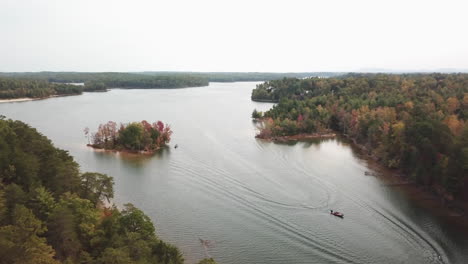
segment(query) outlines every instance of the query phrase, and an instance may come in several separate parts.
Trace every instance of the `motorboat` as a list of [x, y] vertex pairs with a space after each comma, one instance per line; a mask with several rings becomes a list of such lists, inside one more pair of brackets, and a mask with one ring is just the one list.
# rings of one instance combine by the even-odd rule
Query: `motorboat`
[[338, 217], [343, 218], [344, 216], [344, 214], [336, 211], [330, 210], [330, 214], [331, 214]]

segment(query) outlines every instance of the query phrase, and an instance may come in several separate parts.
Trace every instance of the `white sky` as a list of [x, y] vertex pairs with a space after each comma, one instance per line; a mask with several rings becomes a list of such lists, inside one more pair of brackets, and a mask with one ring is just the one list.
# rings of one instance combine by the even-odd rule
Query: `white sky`
[[399, 70], [430, 70], [447, 68], [468, 69], [468, 0], [423, 1], [415, 0], [350, 0], [294, 1], [194, 0], [190, 1], [174, 0], [126, 0], [0, 0], [0, 71], [165, 71], [355, 71], [373, 68]]

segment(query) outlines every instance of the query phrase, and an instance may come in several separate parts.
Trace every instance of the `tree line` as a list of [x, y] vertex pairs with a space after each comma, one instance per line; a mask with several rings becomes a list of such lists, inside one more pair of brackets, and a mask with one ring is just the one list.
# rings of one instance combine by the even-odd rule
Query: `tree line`
[[266, 82], [257, 86], [252, 93], [252, 100], [269, 100], [279, 102], [270, 110], [262, 113], [255, 110], [252, 117], [264, 119], [260, 136], [265, 137], [326, 132], [330, 130], [338, 131], [364, 147], [387, 167], [401, 170], [421, 184], [433, 187], [447, 199], [468, 199], [468, 74], [350, 74], [342, 77], [328, 78], [286, 79]]
[[[340, 75], [343, 73], [319, 72], [287, 73], [238, 72], [136, 72], [132, 73], [120, 72], [14, 72], [12, 73], [0, 73], [0, 99], [10, 99], [26, 97], [29, 98], [43, 98], [55, 95], [80, 94], [84, 92], [101, 91], [105, 91], [109, 88], [144, 89], [196, 87], [207, 86], [211, 82], [263, 81], [280, 79], [286, 77], [302, 78], [316, 76], [327, 77]], [[84, 85], [75, 85], [72, 83], [80, 83]]]
[[104, 84], [108, 87], [115, 88], [180, 88], [187, 87], [204, 86], [208, 85], [208, 79], [201, 76], [185, 73], [178, 74], [167, 72], [161, 72], [157, 74], [129, 73], [125, 72], [14, 72], [10, 73], [0, 73], [0, 77], [27, 80], [40, 80], [55, 83], [86, 83], [91, 82]]
[[285, 72], [281, 73], [277, 72], [194, 72], [148, 71], [142, 72], [58, 72], [18, 72], [0, 73], [0, 77], [6, 77], [27, 79], [46, 80], [52, 82], [73, 83], [84, 83], [90, 81], [96, 81], [112, 79], [118, 79], [141, 78], [141, 75], [153, 77], [174, 77], [178, 78], [182, 77], [191, 78], [201, 78], [210, 82], [232, 82], [255, 81], [264, 81], [281, 79], [285, 77], [292, 78], [321, 77], [331, 77], [345, 74], [341, 72]]
[[0, 78], [0, 99], [4, 99], [25, 98], [23, 97], [32, 98], [42, 98], [49, 97], [55, 95], [64, 95], [81, 94], [83, 91], [83, 87], [75, 85], [60, 83], [52, 83], [42, 80], [28, 80], [8, 78]]
[[282, 73], [264, 72], [141, 72], [141, 74], [151, 75], [155, 76], [162, 75], [187, 75], [202, 77], [208, 79], [209, 82], [235, 82], [258, 81], [264, 81], [281, 79], [286, 77], [291, 78], [302, 78], [319, 76], [322, 77], [329, 77], [341, 75], [344, 73], [336, 72], [286, 72]]
[[153, 263], [176, 264], [185, 262], [181, 253], [176, 247], [159, 239], [150, 218], [133, 205], [127, 203], [121, 211], [114, 206], [107, 206], [103, 201], [111, 199], [114, 194], [112, 177], [98, 173], [80, 173], [78, 165], [66, 151], [54, 147], [48, 139], [29, 126], [19, 121], [7, 120], [0, 116], [0, 263], [16, 264], [81, 263], [111, 264], [118, 263]]
[[[10, 99], [23, 97], [34, 98], [43, 98], [55, 95], [80, 94], [87, 91], [105, 91], [109, 88], [144, 89], [167, 88], [178, 88], [208, 86], [208, 79], [199, 76], [183, 75], [162, 75], [154, 76], [141, 74], [125, 73], [54, 73], [43, 72], [39, 73], [4, 73], [0, 74], [0, 99]], [[83, 85], [76, 85], [71, 83], [83, 83]]]
[[171, 138], [172, 133], [170, 126], [160, 121], [155, 122], [151, 124], [144, 120], [140, 122], [133, 122], [126, 124], [121, 123], [118, 127], [116, 122], [110, 121], [104, 124], [99, 125], [97, 132], [90, 134], [88, 127], [84, 129], [85, 134], [90, 142], [92, 147], [96, 148], [114, 150], [119, 150], [142, 151], [152, 152], [157, 150], [169, 143]]

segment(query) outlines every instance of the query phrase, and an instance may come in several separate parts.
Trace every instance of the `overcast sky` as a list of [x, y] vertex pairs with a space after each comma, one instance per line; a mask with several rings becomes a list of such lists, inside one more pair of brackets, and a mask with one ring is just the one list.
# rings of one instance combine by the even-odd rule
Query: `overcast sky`
[[355, 71], [373, 69], [406, 70], [431, 70], [449, 68], [468, 70], [468, 0], [423, 1], [415, 0], [323, 0], [319, 1], [193, 0], [186, 1], [170, 0], [134, 0], [130, 1], [106, 0], [0, 0], [0, 71], [273, 71]]

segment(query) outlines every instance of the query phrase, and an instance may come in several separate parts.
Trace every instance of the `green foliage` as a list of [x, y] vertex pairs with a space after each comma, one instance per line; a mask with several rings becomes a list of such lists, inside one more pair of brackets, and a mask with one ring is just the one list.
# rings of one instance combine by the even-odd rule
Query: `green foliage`
[[135, 207], [131, 204], [126, 204], [121, 216], [120, 219], [121, 228], [123, 228], [123, 232], [127, 233], [129, 232], [138, 233], [144, 239], [154, 237], [155, 233], [154, 227], [149, 217], [145, 215], [142, 211]]
[[14, 208], [12, 225], [0, 226], [0, 259], [2, 263], [42, 263], [46, 264], [58, 262], [53, 258], [55, 254], [53, 248], [46, 244], [46, 239], [42, 237], [39, 237], [46, 229], [41, 221], [35, 217], [31, 210], [22, 205], [19, 205]]
[[143, 132], [143, 126], [138, 123], [134, 122], [129, 124], [123, 129], [119, 132], [119, 137], [121, 142], [125, 147], [126, 148], [133, 150], [140, 150], [142, 146]]
[[105, 83], [97, 81], [91, 81], [84, 83], [84, 87], [83, 90], [87, 92], [102, 91], [107, 91], [107, 87]]
[[255, 108], [252, 113], [252, 118], [256, 119], [261, 118], [262, 118], [263, 114], [261, 111], [257, 111]]
[[422, 184], [443, 187], [449, 194], [461, 197], [468, 193], [468, 186], [465, 186], [467, 171], [467, 142], [468, 74], [414, 74], [404, 75], [382, 74], [351, 74], [341, 77], [327, 78], [286, 79], [266, 82], [257, 86], [252, 93], [252, 100], [270, 100], [279, 102], [272, 109], [264, 113], [264, 126], [258, 137], [292, 135], [303, 133], [324, 133], [331, 129], [342, 133], [365, 147], [386, 166], [402, 170]]
[[5, 193], [3, 185], [2, 185], [0, 181], [0, 226], [5, 221], [7, 210], [6, 204]]
[[61, 194], [67, 191], [75, 191], [78, 189], [80, 182], [78, 166], [71, 156], [65, 151], [54, 148], [50, 141], [35, 130], [22, 122], [9, 120], [0, 120], [0, 144], [2, 147], [0, 153], [0, 179], [6, 183], [15, 183], [22, 186], [25, 191], [32, 191], [38, 186], [43, 185], [57, 197]]
[[49, 244], [52, 245], [57, 254], [57, 258], [62, 261], [69, 260], [74, 262], [78, 259], [79, 253], [83, 250], [83, 246], [80, 240], [76, 229], [76, 225], [72, 209], [62, 205], [54, 209], [48, 221], [48, 227], [49, 231], [47, 237]]
[[178, 249], [177, 248], [162, 241], [158, 241], [158, 243], [154, 246], [153, 247], [153, 251], [158, 257], [158, 261], [159, 263], [170, 264], [180, 264], [184, 263], [184, 259], [182, 255]]
[[134, 263], [130, 257], [127, 251], [120, 249], [111, 248], [107, 248], [103, 253], [101, 257], [97, 260], [97, 263], [102, 264], [130, 264]]
[[45, 222], [56, 207], [56, 203], [54, 198], [51, 192], [50, 192], [42, 186], [41, 186], [37, 188], [31, 194], [31, 198], [29, 203], [31, 208], [35, 214], [40, 219]]
[[113, 196], [113, 187], [114, 183], [113, 178], [104, 174], [87, 172], [81, 175], [82, 182], [81, 180], [80, 196], [91, 201], [96, 205], [105, 198], [109, 203]]
[[[6, 120], [0, 116], [0, 263], [28, 264], [41, 263], [170, 263], [178, 264], [183, 262], [183, 257], [177, 248], [158, 239], [155, 233], [155, 229], [149, 217], [132, 205], [126, 205], [122, 213], [116, 208], [105, 208], [100, 201], [113, 198], [113, 179], [105, 174], [95, 173], [80, 173], [77, 164], [67, 152], [54, 147], [49, 140], [25, 124], [18, 121]], [[159, 137], [168, 131], [161, 122], [154, 125], [162, 130], [156, 136], [163, 141], [169, 139]]]
[[[130, 204], [126, 204], [124, 210], [120, 213], [115, 207], [106, 212], [106, 217], [103, 218], [97, 229], [96, 236], [91, 240], [92, 255], [96, 255], [99, 263], [109, 263], [115, 257], [121, 256], [123, 263], [129, 261], [140, 263], [183, 263], [183, 258], [180, 252], [177, 248], [158, 239], [155, 234], [154, 227], [150, 219], [140, 210]], [[114, 248], [111, 250], [107, 249], [110, 247]]]
[[217, 264], [214, 260], [213, 258], [209, 258], [204, 259], [197, 263], [200, 264]]
[[18, 205], [25, 205], [28, 199], [27, 195], [19, 185], [13, 183], [13, 184], [6, 185], [4, 190], [6, 202], [6, 210], [5, 219], [4, 219], [6, 224], [10, 224], [13, 223], [13, 216], [14, 208]]
[[90, 200], [81, 198], [76, 194], [68, 193], [68, 192], [62, 195], [57, 205], [57, 211], [69, 209], [72, 214], [76, 225], [75, 229], [79, 237], [82, 242], [87, 242], [93, 237], [96, 227], [98, 224], [100, 214], [98, 210]]

